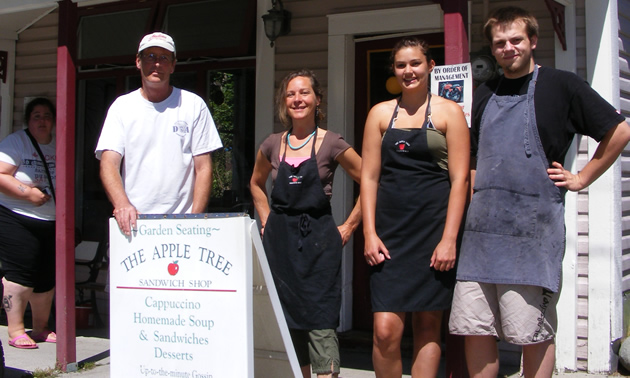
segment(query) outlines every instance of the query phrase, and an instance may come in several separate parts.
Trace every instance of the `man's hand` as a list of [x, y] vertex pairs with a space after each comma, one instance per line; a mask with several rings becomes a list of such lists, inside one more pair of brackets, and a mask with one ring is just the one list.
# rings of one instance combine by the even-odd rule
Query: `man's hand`
[[559, 162], [552, 162], [552, 168], [548, 168], [547, 171], [549, 178], [554, 181], [555, 186], [559, 187], [563, 187], [571, 191], [577, 191], [581, 190], [586, 186], [582, 184], [579, 175], [574, 175], [569, 171], [565, 169]]
[[137, 231], [137, 224], [136, 222], [138, 215], [136, 208], [129, 204], [128, 206], [117, 208], [114, 210], [113, 214], [117, 222], [120, 229], [125, 235], [130, 236], [132, 231], [135, 232]]

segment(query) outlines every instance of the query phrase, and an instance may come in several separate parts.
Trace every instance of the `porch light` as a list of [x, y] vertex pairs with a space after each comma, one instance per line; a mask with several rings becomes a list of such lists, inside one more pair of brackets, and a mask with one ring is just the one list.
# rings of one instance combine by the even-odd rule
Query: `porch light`
[[287, 35], [290, 31], [290, 25], [291, 13], [283, 9], [283, 5], [281, 0], [272, 0], [272, 4], [273, 8], [268, 10], [268, 13], [262, 16], [264, 24], [265, 33], [270, 41], [270, 46], [274, 47], [274, 41], [280, 36]]

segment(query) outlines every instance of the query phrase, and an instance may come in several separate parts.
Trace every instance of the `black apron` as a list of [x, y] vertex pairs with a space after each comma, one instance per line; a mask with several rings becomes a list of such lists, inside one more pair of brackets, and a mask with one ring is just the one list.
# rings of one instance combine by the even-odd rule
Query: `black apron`
[[377, 234], [389, 251], [391, 259], [369, 269], [372, 307], [373, 312], [411, 312], [444, 310], [450, 308], [455, 278], [454, 270], [443, 272], [430, 268], [430, 259], [443, 234], [450, 191], [450, 179], [447, 171], [440, 167], [432, 153], [426, 133], [439, 131], [428, 129], [430, 117], [430, 99], [429, 95], [424, 124], [420, 128], [398, 129], [393, 126], [399, 110], [398, 104], [381, 143], [381, 171], [376, 203], [375, 226]]
[[458, 280], [466, 280], [502, 284], [516, 284], [540, 286], [556, 292], [560, 289], [561, 267], [565, 244], [563, 190], [557, 187], [547, 174], [548, 162], [539, 137], [534, 106], [534, 93], [539, 69], [536, 65], [526, 94], [518, 96], [500, 96], [493, 94], [485, 108], [481, 122], [474, 192], [467, 216], [457, 276]]
[[274, 280], [289, 328], [307, 330], [337, 328], [341, 303], [341, 274], [342, 240], [331, 213], [331, 207], [320, 180], [315, 151], [317, 131], [312, 144], [311, 157], [295, 168], [286, 162], [286, 144], [271, 194], [271, 210], [265, 226], [263, 242]]

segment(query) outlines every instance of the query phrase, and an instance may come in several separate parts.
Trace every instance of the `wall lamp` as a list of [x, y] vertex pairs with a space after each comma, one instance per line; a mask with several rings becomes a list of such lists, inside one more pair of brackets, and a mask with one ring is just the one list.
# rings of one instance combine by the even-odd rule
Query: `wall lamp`
[[274, 41], [280, 36], [287, 35], [290, 31], [290, 27], [291, 13], [283, 8], [282, 0], [272, 0], [272, 9], [269, 9], [267, 14], [262, 16], [264, 24], [265, 33], [270, 41], [270, 46], [274, 47]]

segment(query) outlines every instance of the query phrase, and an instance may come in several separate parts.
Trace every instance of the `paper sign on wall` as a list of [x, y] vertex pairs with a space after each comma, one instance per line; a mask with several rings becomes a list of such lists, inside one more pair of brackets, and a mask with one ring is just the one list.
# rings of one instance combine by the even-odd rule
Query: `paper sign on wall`
[[470, 62], [462, 64], [435, 66], [431, 74], [431, 93], [438, 95], [458, 103], [462, 109], [469, 127], [471, 123], [472, 93], [473, 82]]

